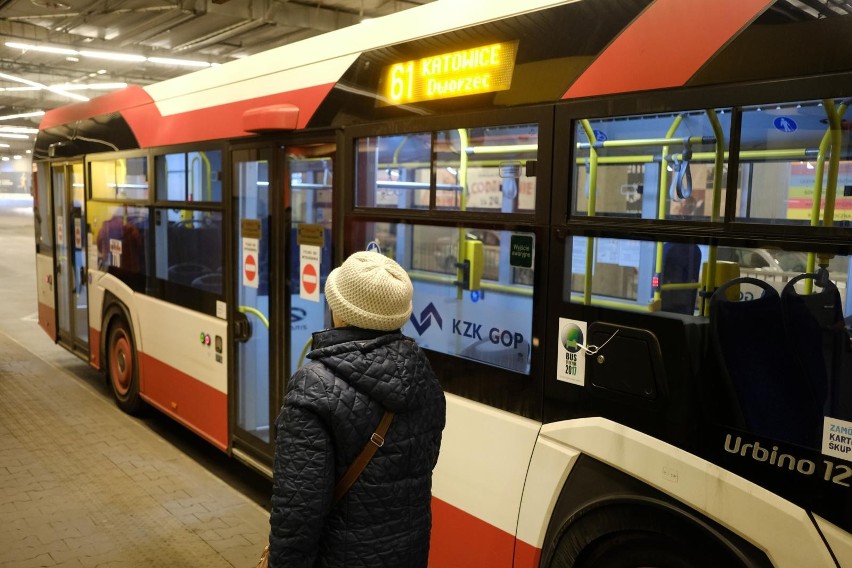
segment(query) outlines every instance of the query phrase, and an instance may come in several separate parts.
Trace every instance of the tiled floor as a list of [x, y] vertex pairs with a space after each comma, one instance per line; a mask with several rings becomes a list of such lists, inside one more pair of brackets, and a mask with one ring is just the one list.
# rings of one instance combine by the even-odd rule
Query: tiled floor
[[193, 444], [207, 451], [206, 443], [187, 433], [189, 452], [158, 432], [157, 420], [140, 420], [122, 413], [93, 381], [80, 380], [85, 364], [50, 342], [35, 323], [35, 275], [31, 220], [0, 203], [0, 410], [0, 568], [57, 567], [254, 567], [268, 533], [268, 512], [254, 499], [228, 484], [191, 456]]
[[5, 334], [0, 334], [0, 567], [60, 566], [67, 567], [135, 566], [252, 566], [266, 538], [268, 512], [224, 483], [152, 431], [144, 427], [58, 369], [33, 356]]
[[0, 334], [0, 566], [12, 568], [43, 566], [83, 567], [130, 566], [253, 566], [266, 538], [268, 512], [224, 483], [152, 431], [138, 423], [58, 369], [33, 356], [5, 334]]

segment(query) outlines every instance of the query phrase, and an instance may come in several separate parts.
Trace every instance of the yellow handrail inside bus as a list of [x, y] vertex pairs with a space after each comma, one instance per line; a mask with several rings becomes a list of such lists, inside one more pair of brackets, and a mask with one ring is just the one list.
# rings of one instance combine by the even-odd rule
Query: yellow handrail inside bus
[[630, 148], [635, 147], [658, 146], [667, 147], [674, 143], [682, 143], [683, 145], [702, 144], [708, 144], [714, 141], [701, 136], [694, 136], [682, 138], [673, 138], [668, 136], [664, 138], [633, 139], [625, 140], [610, 140], [599, 142], [581, 143], [577, 143], [577, 149], [606, 148]]
[[[817, 155], [818, 149], [800, 149], [743, 150], [737, 155], [743, 160], [754, 161], [760, 159], [773, 160], [771, 159], [808, 158]], [[649, 155], [637, 155], [633, 156], [598, 156], [598, 164], [652, 163], [659, 160], [659, 156]], [[716, 151], [711, 152], [693, 152], [691, 162], [703, 162], [716, 161]], [[683, 156], [679, 153], [673, 153], [664, 157], [664, 160], [682, 160]], [[588, 159], [580, 157], [575, 160], [578, 165], [582, 164]], [[728, 160], [729, 152], [723, 152], [723, 159]]]
[[[721, 210], [721, 193], [722, 175], [725, 157], [724, 146], [724, 132], [714, 109], [707, 109], [706, 114], [713, 130], [716, 141], [713, 184], [713, 203], [711, 213], [711, 223], [720, 220]], [[716, 245], [711, 243], [708, 250], [708, 264], [705, 294], [701, 296], [701, 309], [699, 313], [705, 316], [709, 316], [709, 297], [715, 289], [717, 252]]]
[[299, 368], [303, 364], [306, 357], [312, 345], [312, 335], [307, 341], [302, 350], [300, 354], [298, 366]]
[[[596, 208], [596, 194], [598, 153], [593, 143], [596, 139], [590, 123], [587, 119], [582, 119], [581, 124], [586, 134], [590, 144], [589, 149], [590, 153], [589, 158], [589, 183], [588, 210], [587, 214], [591, 217], [595, 216]], [[591, 301], [592, 268], [593, 260], [594, 242], [592, 237], [587, 237], [584, 282], [583, 300], [584, 305], [589, 305]]]
[[[468, 163], [469, 140], [466, 129], [460, 128], [458, 131], [460, 139], [460, 159], [458, 177], [460, 187], [461, 186], [459, 207], [461, 212], [466, 210], [468, 188], [466, 183]], [[462, 267], [461, 265], [464, 261], [466, 232], [465, 228], [461, 227], [458, 230], [458, 239], [456, 259], [457, 263], [456, 270], [456, 276], [457, 300], [461, 300], [463, 295], [463, 290], [461, 285], [458, 284], [463, 280]]]
[[[838, 175], [842, 138], [839, 109], [835, 111], [834, 101], [830, 99], [825, 99], [824, 104], [830, 127], [831, 139], [831, 151], [829, 165], [828, 178], [826, 188], [826, 202], [823, 214], [823, 226], [832, 226], [833, 222]], [[842, 107], [844, 111], [846, 107]]]
[[[647, 313], [648, 312], [660, 311], [660, 302], [656, 301], [653, 301], [646, 304], [638, 304], [627, 301], [623, 302], [614, 300], [606, 300], [598, 298], [591, 298], [588, 305], [604, 307], [613, 307], [622, 310]], [[581, 294], [572, 292], [572, 298], [579, 298]]]
[[197, 152], [198, 155], [193, 158], [190, 164], [190, 187], [194, 189], [194, 166], [199, 157], [204, 162], [207, 175], [206, 177], [207, 181], [207, 201], [212, 201], [212, 190], [211, 167], [209, 160], [207, 157], [205, 152]]
[[[835, 110], [834, 101], [826, 98], [823, 102], [829, 126], [821, 141], [815, 167], [815, 175], [810, 225], [814, 227], [820, 225], [820, 212], [822, 201], [822, 189], [825, 160], [829, 147], [831, 148], [829, 164], [829, 176], [826, 188], [826, 203], [823, 218], [823, 226], [832, 226], [836, 194], [837, 175], [839, 167], [841, 140], [840, 120], [845, 113], [847, 106], [846, 102], [841, 103]], [[816, 255], [809, 251], [807, 261], [806, 272], [814, 273], [816, 266]], [[813, 280], [807, 278], [804, 283], [804, 294], [810, 294], [813, 290]], [[821, 267], [827, 268], [830, 256], [820, 255], [819, 261]]]
[[263, 313], [256, 309], [252, 307], [246, 306], [239, 306], [238, 311], [242, 313], [250, 313], [256, 315], [262, 322], [266, 327], [268, 329], [270, 325], [268, 320]]
[[[514, 286], [502, 284], [491, 283], [483, 280], [480, 285], [480, 290], [495, 291], [521, 296], [533, 296], [533, 291], [532, 287], [526, 286]], [[410, 271], [409, 276], [412, 281], [420, 281], [444, 284], [452, 287], [457, 281], [450, 276], [445, 276], [421, 272]]]

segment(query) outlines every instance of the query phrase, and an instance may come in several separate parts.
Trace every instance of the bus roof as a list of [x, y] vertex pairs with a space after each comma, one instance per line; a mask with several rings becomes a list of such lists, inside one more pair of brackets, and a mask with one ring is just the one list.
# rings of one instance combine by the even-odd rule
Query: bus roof
[[[832, 50], [818, 60], [784, 56], [800, 43], [814, 38], [785, 36], [786, 43], [767, 47], [766, 32], [776, 24], [752, 26], [774, 4], [774, 0], [721, 0], [691, 4], [677, 0], [598, 0], [594, 2], [571, 0], [439, 0], [422, 6], [287, 45], [218, 66], [144, 87], [135, 86], [87, 101], [51, 110], [43, 117], [36, 145], [36, 158], [243, 137], [258, 131], [327, 127], [369, 120], [547, 102], [627, 92], [848, 71], [850, 55]], [[499, 44], [514, 45], [507, 86], [463, 96], [460, 74], [437, 88], [446, 88], [451, 94], [411, 104], [389, 104], [383, 90], [388, 88], [387, 69], [411, 64], [427, 75], [427, 60], [445, 58]], [[814, 20], [822, 35], [851, 33], [852, 18], [840, 17], [828, 23]], [[756, 45], [778, 50], [778, 57], [761, 57]]]

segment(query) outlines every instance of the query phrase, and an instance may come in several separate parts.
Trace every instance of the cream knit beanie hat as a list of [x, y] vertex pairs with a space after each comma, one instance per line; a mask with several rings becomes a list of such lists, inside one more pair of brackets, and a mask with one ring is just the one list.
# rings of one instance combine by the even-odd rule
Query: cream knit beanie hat
[[407, 322], [412, 311], [413, 288], [409, 277], [405, 270], [393, 260], [377, 252], [361, 251], [353, 254], [339, 267], [333, 270], [327, 278], [325, 286], [326, 299], [333, 314], [350, 325], [366, 329], [389, 331], [399, 329]]

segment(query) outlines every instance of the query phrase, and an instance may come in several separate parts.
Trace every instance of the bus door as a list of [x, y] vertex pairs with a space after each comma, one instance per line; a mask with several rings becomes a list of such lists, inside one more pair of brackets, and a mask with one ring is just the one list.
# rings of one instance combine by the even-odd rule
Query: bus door
[[289, 310], [290, 318], [288, 348], [289, 355], [286, 378], [302, 365], [309, 350], [312, 333], [330, 326], [323, 292], [325, 280], [332, 269], [332, 180], [334, 145], [329, 143], [285, 148], [286, 182], [289, 186], [287, 206], [290, 212], [290, 220], [288, 246], [290, 258], [289, 267]]
[[275, 149], [270, 147], [234, 150], [232, 155], [233, 195], [233, 254], [232, 273], [234, 294], [231, 337], [233, 341], [234, 377], [233, 403], [235, 407], [234, 449], [239, 458], [244, 446], [254, 449], [255, 460], [270, 455], [273, 440], [271, 436], [271, 381], [277, 352], [275, 348], [278, 323], [274, 303], [279, 300], [273, 293], [279, 280], [271, 266], [272, 231], [280, 221], [280, 214], [273, 206], [272, 184], [274, 179]]
[[333, 145], [323, 144], [296, 147], [262, 148], [235, 151], [233, 155], [234, 197], [234, 325], [232, 335], [234, 343], [235, 453], [244, 460], [247, 448], [254, 449], [254, 461], [271, 461], [274, 438], [272, 426], [282, 403], [286, 380], [304, 359], [312, 332], [326, 327], [325, 304], [321, 293], [322, 283], [331, 269], [331, 194]]
[[86, 238], [85, 207], [82, 162], [53, 164], [51, 170], [56, 249], [55, 256], [56, 306], [58, 329], [57, 340], [75, 351], [88, 352], [88, 308], [86, 250]]

